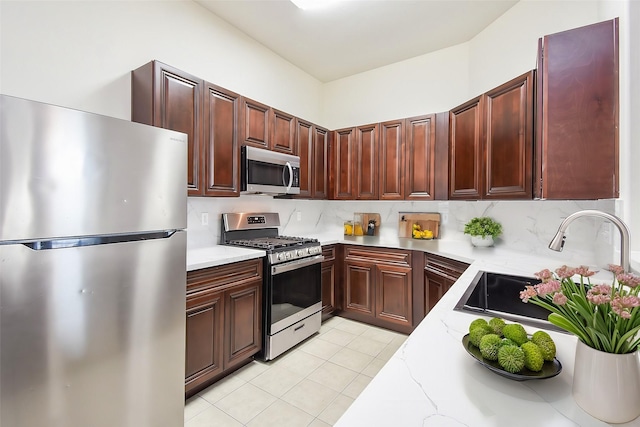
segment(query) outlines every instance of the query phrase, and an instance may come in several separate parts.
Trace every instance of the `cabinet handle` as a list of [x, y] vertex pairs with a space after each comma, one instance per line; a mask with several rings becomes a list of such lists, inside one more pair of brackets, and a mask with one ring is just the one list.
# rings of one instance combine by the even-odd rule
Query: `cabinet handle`
[[301, 329], [306, 325], [304, 324], [303, 324], [299, 326], [294, 328], [294, 332], [295, 332]]

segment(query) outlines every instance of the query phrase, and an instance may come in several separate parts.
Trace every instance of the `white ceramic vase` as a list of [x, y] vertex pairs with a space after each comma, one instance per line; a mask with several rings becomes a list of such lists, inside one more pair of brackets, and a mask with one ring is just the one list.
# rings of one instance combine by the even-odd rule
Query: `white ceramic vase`
[[627, 354], [615, 354], [598, 351], [579, 341], [576, 348], [573, 382], [573, 395], [576, 402], [581, 408], [594, 417], [608, 423], [623, 423], [628, 422], [640, 416], [640, 356], [638, 351]]
[[494, 242], [492, 236], [473, 236], [472, 234], [471, 238], [471, 242], [473, 246], [478, 247], [488, 247], [493, 246]]

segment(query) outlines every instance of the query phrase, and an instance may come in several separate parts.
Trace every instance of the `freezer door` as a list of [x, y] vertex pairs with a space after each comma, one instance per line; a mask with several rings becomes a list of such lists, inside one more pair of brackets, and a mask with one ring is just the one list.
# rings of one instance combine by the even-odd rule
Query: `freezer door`
[[116, 234], [186, 228], [187, 147], [185, 134], [104, 116], [53, 106], [0, 94], [0, 241], [45, 240], [59, 237]]
[[0, 427], [134, 427], [183, 426], [185, 346], [186, 232], [178, 232], [165, 239], [35, 251], [23, 245], [4, 245], [0, 246], [0, 395]]

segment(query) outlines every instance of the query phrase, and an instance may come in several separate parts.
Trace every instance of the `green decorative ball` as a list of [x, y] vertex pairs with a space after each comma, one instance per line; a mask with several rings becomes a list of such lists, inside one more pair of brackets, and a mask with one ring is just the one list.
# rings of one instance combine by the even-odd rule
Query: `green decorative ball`
[[479, 326], [483, 326], [488, 325], [487, 321], [483, 318], [477, 318], [470, 323], [469, 328], [469, 332], [470, 332], [475, 328]]
[[541, 370], [544, 363], [544, 359], [541, 351], [537, 344], [533, 342], [526, 342], [520, 346], [524, 353], [524, 364], [526, 368], [532, 371], [537, 372]]
[[488, 334], [481, 337], [479, 348], [481, 353], [484, 358], [490, 360], [494, 361], [498, 359], [498, 352], [501, 345], [502, 340], [498, 335], [494, 334]]
[[521, 371], [524, 367], [524, 352], [521, 348], [517, 346], [505, 345], [506, 346], [501, 346], [498, 352], [498, 363], [508, 372], [513, 373], [517, 373]]
[[502, 330], [504, 337], [509, 339], [516, 343], [517, 345], [521, 345], [529, 340], [527, 334], [522, 325], [516, 323], [512, 324], [508, 324], [504, 326]]
[[500, 318], [492, 318], [488, 323], [488, 324], [494, 331], [494, 333], [502, 337], [503, 336], [503, 332], [502, 331], [504, 327], [506, 324], [504, 320]]
[[535, 343], [540, 348], [543, 357], [545, 361], [553, 361], [555, 357], [556, 353], [556, 348], [555, 343], [548, 333], [541, 331], [536, 331], [532, 336], [531, 341]]
[[493, 333], [493, 330], [487, 325], [482, 326], [477, 326], [470, 332], [469, 337], [469, 342], [476, 347], [479, 347], [481, 338], [485, 335]]

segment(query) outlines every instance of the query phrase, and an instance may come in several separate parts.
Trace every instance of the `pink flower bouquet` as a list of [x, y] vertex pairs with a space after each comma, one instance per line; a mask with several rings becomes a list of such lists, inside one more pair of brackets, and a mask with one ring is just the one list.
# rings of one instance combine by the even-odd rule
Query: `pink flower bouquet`
[[[545, 308], [551, 312], [548, 317], [549, 322], [575, 335], [588, 346], [603, 352], [620, 354], [631, 353], [637, 350], [640, 343], [640, 277], [624, 272], [620, 266], [609, 265], [609, 269], [614, 275], [613, 284], [591, 284], [589, 277], [596, 273], [586, 267], [570, 268], [565, 265], [552, 272], [546, 269], [534, 274], [542, 283], [532, 286], [528, 286], [519, 294], [524, 303], [530, 302]], [[574, 276], [579, 276], [579, 281], [574, 281]]]

